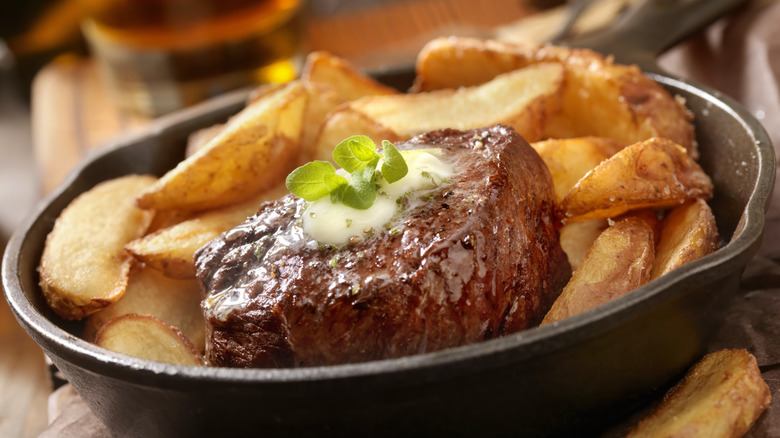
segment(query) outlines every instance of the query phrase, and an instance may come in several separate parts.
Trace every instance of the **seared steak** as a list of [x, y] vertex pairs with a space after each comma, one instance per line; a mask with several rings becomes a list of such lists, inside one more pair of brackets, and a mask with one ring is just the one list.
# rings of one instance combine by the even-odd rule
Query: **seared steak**
[[196, 255], [197, 272], [204, 294], [204, 310], [207, 323], [207, 359], [212, 365], [238, 367], [299, 367], [367, 361], [433, 351], [488, 339], [538, 324], [569, 277], [570, 267], [560, 246], [554, 220], [554, 197], [550, 173], [534, 150], [510, 127], [499, 126], [469, 131], [442, 130], [424, 134], [398, 146], [399, 150], [438, 147], [456, 171], [447, 183], [406, 204], [385, 229], [375, 231], [371, 237], [339, 247], [318, 244], [304, 234], [299, 222], [306, 203], [292, 195], [262, 205], [256, 215], [202, 248]]

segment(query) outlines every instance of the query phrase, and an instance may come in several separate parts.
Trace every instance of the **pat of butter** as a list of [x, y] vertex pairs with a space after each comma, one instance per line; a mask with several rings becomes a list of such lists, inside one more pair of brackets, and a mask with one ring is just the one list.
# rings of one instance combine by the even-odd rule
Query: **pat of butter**
[[[452, 166], [440, 159], [441, 149], [422, 149], [401, 152], [407, 164], [408, 172], [404, 178], [391, 184], [382, 178], [378, 179], [378, 189], [375, 203], [367, 210], [357, 210], [344, 205], [331, 203], [329, 195], [308, 204], [302, 218], [303, 231], [312, 238], [323, 244], [342, 245], [347, 243], [355, 236], [362, 239], [376, 232], [381, 232], [397, 212], [397, 199], [405, 195], [438, 187], [453, 174]], [[338, 173], [348, 179], [348, 174], [340, 169]]]

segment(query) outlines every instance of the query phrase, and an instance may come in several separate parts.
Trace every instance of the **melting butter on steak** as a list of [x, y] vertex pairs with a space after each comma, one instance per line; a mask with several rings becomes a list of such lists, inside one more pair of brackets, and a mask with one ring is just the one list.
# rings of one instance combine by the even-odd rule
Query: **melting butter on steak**
[[237, 367], [292, 367], [337, 364], [398, 357], [472, 343], [528, 328], [539, 323], [569, 277], [570, 268], [559, 243], [554, 217], [554, 196], [550, 174], [536, 152], [510, 127], [497, 126], [469, 131], [442, 130], [424, 134], [397, 146], [401, 150], [438, 147], [455, 172], [445, 183], [431, 190], [413, 193], [399, 200], [399, 211], [389, 224], [364, 238], [340, 247], [319, 244], [302, 232], [301, 219], [306, 203], [291, 195], [262, 205], [256, 215], [202, 248], [196, 255], [197, 274], [204, 293], [203, 307], [207, 323], [207, 359], [211, 365]]

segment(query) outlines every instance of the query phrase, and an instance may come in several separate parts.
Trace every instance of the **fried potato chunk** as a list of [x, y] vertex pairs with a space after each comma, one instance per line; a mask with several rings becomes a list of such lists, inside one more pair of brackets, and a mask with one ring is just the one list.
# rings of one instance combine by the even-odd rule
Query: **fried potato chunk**
[[335, 164], [332, 157], [333, 148], [343, 140], [357, 133], [367, 136], [373, 140], [375, 144], [381, 144], [382, 140], [387, 140], [393, 142], [403, 140], [403, 138], [375, 120], [361, 113], [352, 110], [346, 106], [339, 106], [327, 116], [318, 135], [315, 145], [314, 160], [329, 161]]
[[94, 342], [97, 331], [108, 321], [123, 315], [129, 314], [150, 315], [180, 330], [202, 354], [205, 347], [205, 323], [200, 307], [200, 286], [194, 279], [186, 280], [177, 280], [166, 277], [156, 270], [144, 265], [136, 263], [131, 270], [126, 293], [117, 301], [87, 318], [83, 335], [84, 339]]
[[589, 50], [549, 46], [524, 45], [490, 40], [448, 37], [431, 40], [419, 53], [416, 66], [417, 76], [414, 91], [428, 91], [473, 86], [487, 82], [500, 74], [539, 63], [556, 62], [565, 67], [565, 88], [561, 110], [553, 114], [545, 127], [544, 137], [555, 138], [593, 136], [612, 138], [626, 145], [654, 137], [668, 138], [683, 146], [694, 159], [698, 157], [690, 114], [682, 102], [675, 99], [653, 80], [643, 75], [637, 67], [614, 64], [611, 59]]
[[611, 139], [595, 137], [582, 137], [584, 138], [552, 139], [536, 142], [531, 144], [547, 165], [553, 179], [557, 201], [560, 202], [577, 182], [588, 172], [602, 162], [622, 149], [622, 145]]
[[651, 278], [654, 279], [683, 265], [713, 252], [719, 247], [719, 236], [714, 215], [706, 202], [702, 199], [698, 199], [675, 208], [663, 219], [660, 242], [657, 247], [656, 256]]
[[193, 155], [200, 149], [206, 145], [220, 134], [225, 129], [225, 124], [216, 124], [193, 132], [188, 137], [187, 142], [187, 146], [185, 150], [185, 158]]
[[626, 217], [603, 231], [595, 241], [577, 269], [573, 274], [571, 279], [544, 318], [541, 325], [553, 323], [589, 310], [624, 295], [649, 281], [654, 258], [654, 246], [652, 230], [642, 218]]
[[151, 176], [132, 175], [106, 181], [81, 194], [66, 207], [57, 219], [52, 230], [47, 237], [39, 268], [41, 289], [49, 305], [57, 314], [67, 319], [80, 319], [118, 300], [125, 291], [132, 258], [124, 249], [124, 244], [144, 234], [152, 218], [152, 214], [136, 207], [134, 200], [137, 195], [152, 185], [157, 179]]
[[301, 162], [307, 162], [316, 159], [318, 154], [317, 143], [323, 125], [328, 115], [341, 104], [345, 102], [344, 98], [338, 94], [335, 90], [324, 85], [313, 83], [306, 83], [306, 90], [308, 94], [308, 104], [304, 115], [301, 139], [302, 139]]
[[664, 400], [655, 412], [643, 420], [628, 434], [627, 438], [701, 437], [736, 438], [746, 434], [764, 410], [768, 407], [771, 400], [770, 390], [762, 378], [754, 356], [743, 349], [738, 350], [723, 350], [709, 354], [691, 368], [683, 379], [665, 395]]
[[421, 133], [446, 128], [465, 130], [498, 124], [510, 125], [528, 141], [534, 141], [542, 138], [545, 122], [559, 109], [563, 90], [563, 68], [557, 63], [541, 63], [501, 75], [481, 85], [453, 90], [440, 90], [424, 93], [367, 97], [348, 103], [348, 109], [362, 114], [403, 138], [408, 138]]
[[195, 278], [194, 254], [203, 245], [239, 224], [256, 212], [262, 202], [277, 199], [288, 193], [286, 187], [282, 184], [271, 190], [242, 203], [231, 205], [217, 209], [199, 213], [192, 217], [173, 225], [129, 242], [126, 246], [127, 251], [140, 261], [172, 278], [182, 279]]
[[593, 219], [614, 217], [630, 210], [645, 208], [664, 208], [674, 206], [698, 198], [709, 199], [713, 193], [713, 185], [710, 179], [697, 163], [681, 147], [668, 139], [654, 138], [627, 147], [599, 165], [578, 181], [560, 205], [565, 221], [581, 221]]
[[305, 88], [300, 82], [293, 82], [279, 90], [271, 93], [252, 103], [230, 120], [222, 131], [207, 144], [166, 174], [152, 187], [137, 198], [139, 207], [150, 209], [177, 209], [193, 211], [220, 207], [245, 200], [275, 186], [285, 178], [287, 174], [299, 164], [301, 145], [302, 124], [307, 95]]
[[366, 96], [399, 94], [397, 90], [384, 85], [358, 71], [348, 62], [327, 52], [319, 51], [308, 54], [302, 73], [302, 80], [309, 83], [324, 85], [333, 89], [346, 101], [355, 100]]
[[99, 346], [120, 353], [140, 358], [169, 363], [193, 366], [200, 366], [205, 364], [197, 350], [180, 330], [152, 316], [146, 315], [127, 314], [110, 320], [97, 332], [95, 342]]
[[568, 259], [573, 271], [577, 269], [595, 240], [608, 226], [608, 221], [605, 219], [597, 219], [589, 221], [568, 223], [562, 226], [559, 233], [561, 246]]

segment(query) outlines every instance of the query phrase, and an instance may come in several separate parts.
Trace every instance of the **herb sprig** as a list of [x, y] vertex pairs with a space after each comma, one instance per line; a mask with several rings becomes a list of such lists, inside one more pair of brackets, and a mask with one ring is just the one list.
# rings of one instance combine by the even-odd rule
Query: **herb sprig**
[[[360, 135], [347, 138], [337, 145], [332, 155], [335, 162], [350, 174], [348, 179], [336, 173], [336, 169], [331, 163], [324, 161], [314, 161], [299, 167], [289, 174], [286, 180], [286, 186], [291, 192], [307, 201], [314, 201], [328, 195], [332, 203], [341, 203], [352, 208], [363, 210], [368, 209], [374, 203], [376, 196], [376, 179], [379, 173], [388, 183], [393, 183], [403, 178], [408, 172], [408, 167], [401, 153], [387, 140], [382, 141], [383, 153], [378, 153], [374, 142], [367, 136]], [[382, 158], [381, 171], [376, 168]]]

